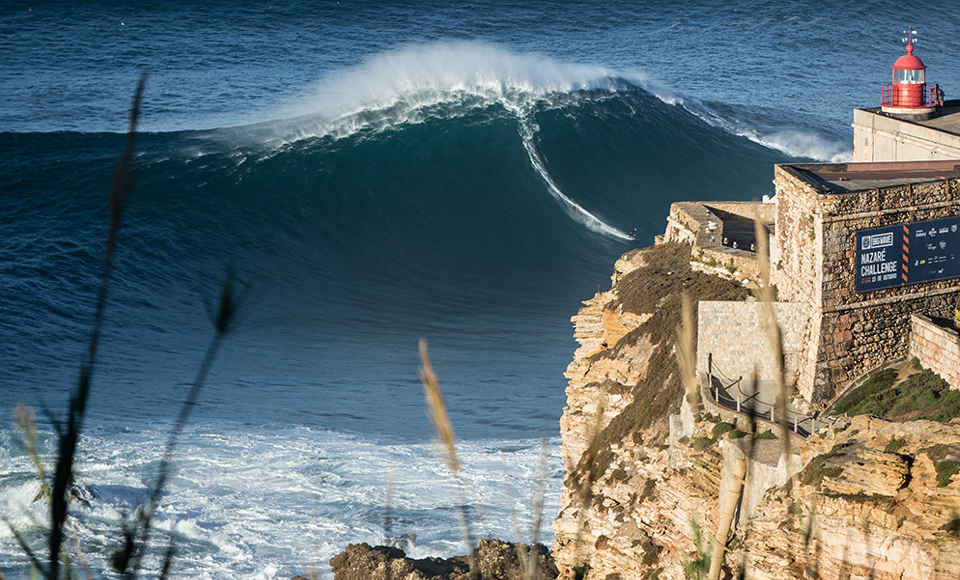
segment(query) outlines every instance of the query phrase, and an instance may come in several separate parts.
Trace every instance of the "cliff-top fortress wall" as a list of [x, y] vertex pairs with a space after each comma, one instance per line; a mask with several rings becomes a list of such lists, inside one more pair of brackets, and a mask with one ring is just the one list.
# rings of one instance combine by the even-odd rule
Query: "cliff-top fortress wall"
[[[778, 288], [778, 302], [800, 306], [804, 323], [791, 325], [788, 335], [799, 347], [789, 353], [788, 378], [804, 401], [821, 407], [860, 376], [891, 360], [907, 356], [911, 333], [911, 315], [918, 314], [935, 321], [951, 320], [960, 289], [960, 160], [833, 164], [783, 164], [775, 166], [776, 197], [761, 203], [684, 202], [673, 204], [665, 233], [657, 240], [690, 243], [693, 268], [750, 283], [760, 282], [755, 249], [754, 220], [760, 220], [771, 242], [771, 282]], [[750, 366], [756, 364], [764, 377], [763, 349], [745, 347], [745, 323], [751, 318], [739, 310], [743, 305], [718, 303], [710, 306], [708, 315], [700, 321], [700, 337], [705, 340], [698, 356], [698, 370], [705, 373], [707, 353], [746, 377]], [[960, 376], [948, 372], [945, 378], [956, 388], [960, 388]], [[801, 327], [807, 335], [796, 334]]]
[[[877, 365], [911, 355], [960, 389], [960, 334], [949, 327], [960, 284], [960, 106], [951, 116], [918, 123], [891, 118], [874, 109], [856, 113], [856, 164], [786, 164], [775, 166], [776, 197], [759, 202], [685, 202], [673, 204], [665, 233], [656, 240], [672, 244], [630, 252], [617, 261], [610, 291], [598, 292], [573, 319], [580, 347], [568, 369], [567, 405], [561, 420], [562, 452], [567, 471], [553, 551], [563, 579], [689, 578], [689, 563], [706, 552], [697, 540], [703, 534], [714, 540], [711, 576], [779, 579], [872, 577], [917, 580], [956, 578], [960, 572], [960, 477], [952, 469], [960, 465], [959, 424], [924, 421], [892, 422], [868, 416], [841, 419], [824, 428], [808, 417], [804, 434], [788, 424], [740, 413], [741, 390], [733, 408], [712, 402], [714, 397], [742, 381], [759, 395], [777, 372], [762, 309], [742, 288], [760, 283], [757, 232], [771, 243], [772, 282], [779, 291], [775, 308], [788, 378], [805, 400], [818, 408]], [[697, 370], [701, 380], [702, 408], [681, 395], [676, 336], [680, 291], [697, 300]], [[748, 409], [761, 412], [774, 414], [773, 401], [758, 397]], [[741, 381], [756, 369], [761, 380]], [[700, 273], [715, 274], [739, 283], [723, 281]], [[942, 146], [927, 143], [942, 137]]]
[[[771, 281], [777, 286], [780, 300], [807, 304], [811, 315], [811, 333], [799, 371], [797, 389], [804, 398], [815, 405], [825, 403], [857, 377], [886, 362], [907, 355], [911, 313], [937, 318], [951, 319], [958, 292], [956, 277], [906, 283], [914, 273], [940, 266], [955, 267], [960, 259], [960, 236], [954, 224], [940, 223], [928, 227], [948, 230], [932, 236], [916, 237], [919, 223], [960, 216], [960, 185], [954, 161], [845, 164], [778, 165], [775, 170], [778, 259], [773, 262]], [[881, 249], [867, 252], [872, 232], [884, 236]], [[911, 257], [911, 251], [927, 260], [946, 260], [932, 265]], [[927, 251], [926, 244], [937, 245], [936, 251]]]

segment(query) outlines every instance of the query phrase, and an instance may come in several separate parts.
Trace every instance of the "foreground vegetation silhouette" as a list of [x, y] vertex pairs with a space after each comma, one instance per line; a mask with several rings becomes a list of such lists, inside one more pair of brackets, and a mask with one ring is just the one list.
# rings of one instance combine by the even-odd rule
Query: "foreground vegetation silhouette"
[[[70, 525], [70, 503], [77, 491], [75, 477], [78, 447], [95, 374], [99, 343], [118, 236], [136, 174], [133, 164], [138, 123], [146, 79], [145, 73], [139, 80], [133, 100], [125, 145], [116, 165], [109, 196], [109, 228], [105, 247], [92, 329], [85, 358], [82, 362], [77, 386], [71, 395], [64, 424], [50, 413], [45, 414], [56, 432], [57, 450], [51, 484], [36, 446], [38, 439], [32, 411], [20, 405], [16, 414], [16, 423], [21, 433], [21, 440], [40, 481], [41, 495], [50, 507], [49, 528], [46, 534], [47, 557], [43, 558], [4, 514], [0, 515], [31, 564], [33, 572], [49, 580], [69, 579], [78, 576], [75, 566], [79, 565], [87, 578], [92, 578], [92, 573], [77, 546], [76, 563], [72, 563], [64, 544]], [[123, 515], [119, 532], [120, 546], [113, 551], [110, 558], [111, 567], [121, 578], [132, 580], [140, 574], [147, 553], [154, 521], [167, 480], [174, 449], [194, 407], [223, 340], [229, 331], [242, 298], [236, 287], [233, 274], [229, 271], [220, 293], [218, 307], [213, 320], [214, 334], [200, 367], [169, 435], [156, 480], [142, 503], [131, 516]], [[158, 578], [167, 578], [174, 559], [175, 546], [172, 538], [163, 553]]]

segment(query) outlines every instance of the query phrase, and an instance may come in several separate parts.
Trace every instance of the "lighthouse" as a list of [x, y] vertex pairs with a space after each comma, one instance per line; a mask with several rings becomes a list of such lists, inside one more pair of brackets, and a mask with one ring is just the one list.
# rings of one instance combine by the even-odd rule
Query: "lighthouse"
[[911, 121], [923, 121], [936, 116], [940, 103], [933, 87], [927, 87], [925, 74], [926, 68], [921, 59], [914, 55], [914, 30], [908, 30], [904, 40], [907, 44], [905, 55], [900, 56], [892, 66], [892, 82], [884, 84], [882, 88], [881, 107], [882, 112], [899, 119]]

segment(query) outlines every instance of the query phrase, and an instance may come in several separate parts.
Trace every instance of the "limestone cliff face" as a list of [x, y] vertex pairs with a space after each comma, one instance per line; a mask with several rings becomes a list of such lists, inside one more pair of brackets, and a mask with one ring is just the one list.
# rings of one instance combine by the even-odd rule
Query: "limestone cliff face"
[[596, 357], [601, 353], [618, 344], [624, 336], [650, 318], [651, 314], [639, 314], [623, 310], [622, 305], [618, 304], [616, 292], [617, 283], [624, 275], [634, 271], [645, 264], [643, 252], [633, 252], [624, 256], [616, 262], [612, 289], [584, 302], [584, 306], [572, 320], [575, 326], [575, 338], [580, 344], [564, 376], [570, 380], [566, 393], [569, 401], [561, 419], [562, 456], [566, 465], [575, 465], [588, 446], [588, 436], [595, 430], [599, 404], [605, 404], [600, 428], [605, 428], [611, 419], [622, 411], [626, 401], [622, 394], [611, 391], [604, 386], [636, 384], [644, 376], [651, 353], [651, 344], [642, 338], [627, 345], [617, 358]]
[[[694, 299], [742, 299], [746, 294], [682, 267], [682, 251], [658, 247], [629, 253], [616, 263], [612, 288], [587, 301], [573, 321], [580, 346], [566, 372], [568, 404], [561, 419], [562, 453], [567, 469], [560, 514], [555, 521], [554, 555], [562, 578], [573, 578], [578, 567], [587, 569], [587, 579], [685, 579], [684, 562], [697, 561], [710, 547], [707, 539], [699, 550], [695, 543], [695, 526], [709, 539], [716, 534], [721, 490], [729, 485], [731, 461], [742, 459], [748, 464], [744, 496], [736, 515], [724, 562], [725, 572], [736, 574], [745, 569], [748, 578], [954, 578], [960, 575], [960, 473], [960, 423], [896, 423], [860, 417], [805, 439], [791, 439], [792, 455], [783, 455], [783, 440], [730, 439], [719, 426], [721, 414], [708, 408], [695, 420], [687, 407], [687, 434], [669, 417], [682, 409], [674, 347], [680, 288]], [[745, 418], [727, 413], [722, 419], [747, 433], [754, 431]]]
[[755, 578], [803, 578], [804, 568], [821, 578], [866, 577], [881, 579], [923, 579], [956, 578], [960, 573], [960, 475], [951, 475], [960, 456], [960, 423], [941, 424], [925, 421], [898, 423], [861, 415], [836, 432], [829, 430], [806, 440], [800, 451], [810, 459], [792, 490], [785, 486], [768, 490], [757, 515], [741, 525], [742, 548], [733, 556], [747, 562], [748, 575]]

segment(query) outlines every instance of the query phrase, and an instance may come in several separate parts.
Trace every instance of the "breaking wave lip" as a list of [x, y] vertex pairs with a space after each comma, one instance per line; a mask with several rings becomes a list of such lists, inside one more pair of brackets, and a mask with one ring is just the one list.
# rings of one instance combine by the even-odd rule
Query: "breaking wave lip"
[[816, 132], [786, 127], [772, 127], [765, 129], [724, 113], [713, 110], [708, 104], [696, 99], [681, 97], [669, 92], [661, 94], [654, 92], [656, 96], [666, 103], [679, 106], [709, 125], [758, 144], [796, 158], [806, 158], [836, 163], [851, 161], [854, 153], [845, 145], [836, 142], [832, 142]]
[[434, 119], [454, 119], [497, 105], [509, 114], [519, 115], [536, 107], [548, 108], [573, 104], [582, 99], [598, 98], [594, 91], [610, 94], [625, 89], [643, 76], [639, 73], [630, 79], [602, 66], [568, 63], [535, 53], [519, 53], [497, 45], [476, 41], [441, 41], [409, 45], [375, 55], [355, 66], [329, 73], [286, 104], [257, 116], [274, 120], [194, 133], [202, 139], [228, 140], [244, 149], [248, 147], [271, 151], [304, 139], [323, 138], [338, 139], [369, 136]]
[[563, 192], [548, 172], [533, 139], [538, 126], [527, 121], [534, 109], [574, 104], [582, 97], [577, 93], [599, 90], [609, 95], [629, 85], [629, 81], [603, 67], [563, 63], [542, 55], [516, 53], [494, 45], [475, 42], [442, 42], [424, 45], [413, 45], [380, 54], [356, 67], [332, 74], [321, 81], [310, 93], [279, 113], [287, 119], [231, 130], [233, 137], [249, 138], [276, 151], [289, 143], [310, 138], [341, 138], [370, 135], [431, 119], [463, 117], [473, 111], [498, 106], [518, 122], [520, 135], [532, 167], [542, 178], [549, 194], [560, 203], [570, 217], [595, 233], [630, 241], [630, 236], [596, 217]]
[[296, 117], [307, 123], [296, 137], [321, 136], [346, 136], [364, 128], [376, 128], [422, 121], [425, 112], [445, 104], [457, 104], [453, 114], [463, 114], [467, 110], [499, 104], [509, 110], [525, 109], [539, 102], [549, 102], [552, 96], [597, 89], [616, 90], [623, 79], [612, 71], [598, 66], [564, 63], [540, 54], [514, 52], [488, 43], [459, 41], [411, 45], [376, 55], [355, 67], [334, 72], [322, 79], [308, 92], [277, 112], [283, 118]]

